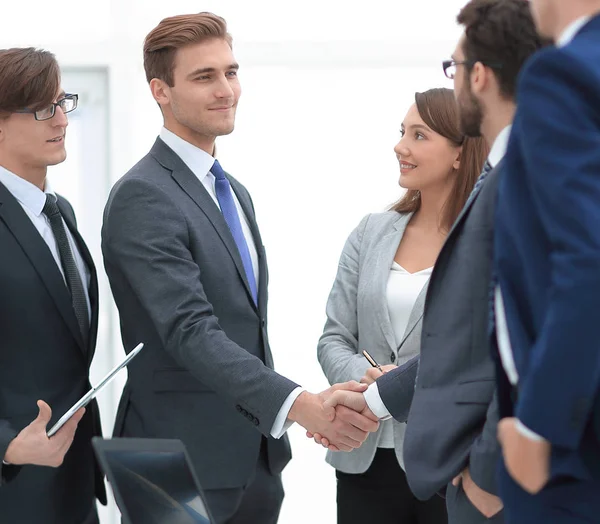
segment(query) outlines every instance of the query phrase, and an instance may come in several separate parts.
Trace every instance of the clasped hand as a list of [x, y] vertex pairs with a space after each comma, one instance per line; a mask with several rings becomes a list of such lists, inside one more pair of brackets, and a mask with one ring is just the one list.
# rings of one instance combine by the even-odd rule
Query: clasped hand
[[359, 447], [366, 439], [369, 433], [377, 431], [379, 424], [377, 417], [373, 415], [366, 405], [363, 394], [367, 386], [354, 381], [337, 384], [318, 394], [303, 392], [297, 399], [289, 413], [289, 418], [304, 427], [311, 436], [318, 435], [327, 442], [327, 446], [337, 451], [350, 451]]

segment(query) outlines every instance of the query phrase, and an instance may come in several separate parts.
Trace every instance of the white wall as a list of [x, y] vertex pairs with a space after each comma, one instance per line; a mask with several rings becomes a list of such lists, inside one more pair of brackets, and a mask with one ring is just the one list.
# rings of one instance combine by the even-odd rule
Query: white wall
[[[234, 38], [234, 51], [241, 66], [240, 77], [243, 89], [235, 133], [218, 141], [220, 162], [249, 188], [253, 196], [270, 266], [270, 337], [277, 370], [315, 392], [328, 386], [316, 360], [316, 345], [324, 320], [324, 309], [344, 240], [364, 214], [385, 208], [400, 195], [397, 164], [392, 149], [397, 140], [400, 123], [418, 90], [451, 85], [442, 72], [441, 61], [449, 57], [460, 33], [454, 18], [466, 0], [421, 0], [417, 2], [378, 0], [367, 2], [308, 0], [297, 2], [269, 0], [192, 1], [184, 0], [87, 0], [63, 6], [38, 0], [3, 2], [0, 23], [0, 47], [35, 45], [54, 51], [68, 72], [64, 78], [96, 93], [95, 110], [72, 121], [68, 161], [52, 170], [51, 182], [74, 202], [84, 236], [89, 242], [102, 278], [103, 324], [91, 375], [97, 379], [122, 355], [115, 312], [102, 268], [99, 242], [100, 214], [110, 186], [150, 148], [161, 125], [159, 112], [146, 87], [141, 62], [143, 37], [165, 16], [208, 9], [226, 18]], [[333, 471], [323, 461], [324, 451], [305, 438], [300, 427], [290, 429], [295, 458], [284, 473], [286, 496], [280, 522], [290, 524], [313, 520], [317, 507], [321, 514], [317, 522], [335, 522], [335, 488]], [[105, 434], [110, 435], [123, 378], [117, 386], [100, 398]], [[118, 523], [114, 507], [102, 511], [102, 524]], [[89, 128], [103, 116], [107, 116], [107, 133]]]

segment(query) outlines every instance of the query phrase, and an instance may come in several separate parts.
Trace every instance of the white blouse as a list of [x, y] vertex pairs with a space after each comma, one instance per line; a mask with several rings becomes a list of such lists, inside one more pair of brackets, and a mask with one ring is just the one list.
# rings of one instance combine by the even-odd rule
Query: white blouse
[[[410, 316], [416, 301], [424, 286], [432, 274], [433, 266], [411, 274], [394, 261], [390, 271], [387, 285], [386, 294], [388, 309], [397, 347], [403, 339]], [[393, 420], [384, 421], [378, 446], [385, 448], [394, 448]]]

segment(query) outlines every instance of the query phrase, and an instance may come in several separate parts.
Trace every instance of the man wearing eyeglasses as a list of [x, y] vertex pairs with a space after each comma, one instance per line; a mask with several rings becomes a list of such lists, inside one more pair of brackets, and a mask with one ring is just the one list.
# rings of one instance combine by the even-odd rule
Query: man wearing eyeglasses
[[78, 232], [72, 206], [53, 192], [46, 177], [48, 166], [59, 164], [66, 159], [65, 141], [68, 122], [66, 114], [77, 108], [77, 95], [66, 93], [60, 88], [60, 69], [52, 53], [31, 48], [0, 49], [0, 213], [0, 459], [0, 521], [9, 523], [94, 524], [98, 522], [94, 499], [107, 503], [103, 480], [96, 465], [90, 441], [92, 436], [101, 434], [98, 409], [95, 401], [78, 412], [51, 438], [47, 438], [46, 430], [90, 388], [88, 374], [95, 347], [98, 316], [98, 289], [95, 269], [90, 253]]

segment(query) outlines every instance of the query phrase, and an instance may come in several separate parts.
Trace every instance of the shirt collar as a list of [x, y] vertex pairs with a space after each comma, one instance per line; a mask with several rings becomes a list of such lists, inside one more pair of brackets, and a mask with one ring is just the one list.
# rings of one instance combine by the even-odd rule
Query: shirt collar
[[504, 128], [499, 134], [493, 144], [488, 156], [488, 160], [491, 166], [494, 167], [501, 161], [505, 154], [507, 149], [510, 133], [512, 126], [510, 125]]
[[565, 29], [557, 40], [556, 45], [558, 47], [563, 47], [569, 44], [576, 36], [583, 27], [591, 20], [591, 16], [584, 16], [579, 18], [573, 22]]
[[51, 194], [56, 196], [50, 185], [46, 178], [44, 191], [42, 191], [36, 186], [5, 168], [0, 165], [0, 181], [19, 202], [23, 206], [32, 212], [36, 216], [40, 216], [46, 201], [46, 194]]
[[194, 174], [201, 182], [207, 175], [215, 162], [215, 158], [201, 149], [186, 141], [163, 126], [160, 133], [160, 137], [166, 145], [170, 147], [175, 152]]

